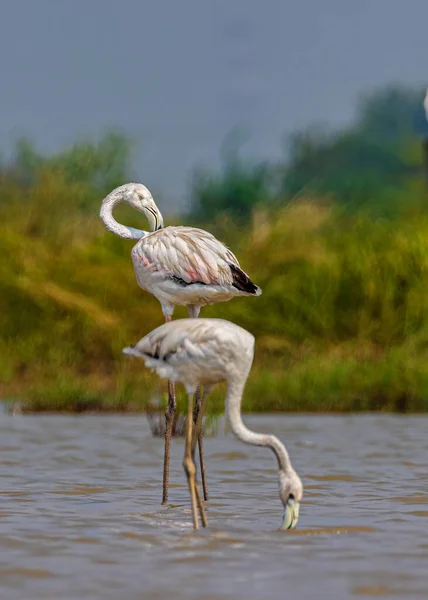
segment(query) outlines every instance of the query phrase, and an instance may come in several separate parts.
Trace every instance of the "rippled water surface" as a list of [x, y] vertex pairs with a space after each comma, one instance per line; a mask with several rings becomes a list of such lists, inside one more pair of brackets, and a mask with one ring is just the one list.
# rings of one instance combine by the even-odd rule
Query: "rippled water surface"
[[205, 439], [210, 499], [208, 506], [209, 529], [192, 533], [187, 487], [182, 469], [183, 440], [173, 440], [170, 506], [160, 507], [163, 441], [152, 438], [144, 416], [12, 416], [0, 415], [0, 596], [1, 600], [72, 599], [149, 599], [153, 598], [248, 599], [292, 598], [296, 599], [365, 597], [428, 598], [428, 419], [424, 417], [366, 416], [253, 416], [245, 419], [251, 428], [273, 432], [287, 444], [295, 466], [306, 488], [297, 532], [278, 532], [282, 511], [278, 495], [275, 459], [267, 449], [244, 446], [229, 434]]

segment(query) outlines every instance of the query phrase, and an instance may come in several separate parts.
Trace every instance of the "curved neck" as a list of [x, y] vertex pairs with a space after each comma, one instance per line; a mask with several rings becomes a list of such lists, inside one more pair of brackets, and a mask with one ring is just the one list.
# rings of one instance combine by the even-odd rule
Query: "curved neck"
[[270, 448], [277, 458], [279, 469], [285, 473], [290, 473], [294, 472], [286, 448], [278, 438], [273, 435], [257, 433], [252, 431], [246, 427], [241, 418], [241, 404], [243, 392], [247, 378], [240, 375], [239, 378], [230, 379], [228, 385], [225, 403], [226, 403], [226, 413], [233, 433], [244, 443], [259, 446], [264, 446]]
[[113, 210], [116, 205], [122, 201], [122, 191], [121, 188], [114, 190], [103, 200], [100, 211], [100, 216], [107, 230], [122, 238], [138, 240], [147, 235], [146, 231], [126, 226], [117, 222], [113, 216]]

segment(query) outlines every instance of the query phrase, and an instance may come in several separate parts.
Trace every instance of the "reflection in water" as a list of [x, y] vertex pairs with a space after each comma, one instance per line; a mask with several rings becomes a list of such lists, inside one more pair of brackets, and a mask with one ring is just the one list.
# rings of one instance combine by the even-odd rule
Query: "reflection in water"
[[278, 493], [274, 458], [266, 449], [246, 448], [230, 435], [206, 439], [209, 483], [213, 498], [207, 503], [210, 528], [193, 533], [186, 481], [182, 469], [183, 441], [174, 439], [169, 506], [160, 506], [163, 440], [152, 438], [144, 416], [0, 416], [0, 599], [113, 599], [167, 598], [240, 599], [256, 599], [376, 596], [399, 598], [428, 598], [427, 554], [428, 496], [427, 477], [428, 419], [424, 417], [361, 416], [303, 416], [247, 417], [248, 424], [258, 431], [272, 431], [286, 443], [306, 488], [297, 531], [280, 531], [282, 508]]

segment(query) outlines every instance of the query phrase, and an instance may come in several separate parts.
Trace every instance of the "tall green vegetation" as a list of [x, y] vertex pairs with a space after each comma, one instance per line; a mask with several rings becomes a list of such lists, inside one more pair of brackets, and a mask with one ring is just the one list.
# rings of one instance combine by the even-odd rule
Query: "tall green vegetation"
[[370, 210], [373, 214], [387, 216], [395, 215], [402, 206], [412, 200], [408, 196], [409, 185], [420, 173], [420, 136], [428, 132], [422, 104], [422, 91], [393, 86], [381, 90], [365, 98], [361, 104], [355, 122], [345, 130], [333, 132], [307, 130], [294, 135], [291, 140], [291, 162], [285, 166], [282, 183], [282, 192], [290, 197], [305, 189], [306, 193], [319, 194], [329, 193], [341, 204], [354, 211], [362, 208]]
[[420, 194], [421, 172], [421, 136], [428, 136], [428, 124], [425, 118], [422, 102], [425, 90], [393, 85], [379, 90], [363, 98], [359, 106], [354, 122], [344, 129], [335, 130], [313, 125], [290, 136], [286, 147], [287, 155], [281, 164], [272, 165], [245, 161], [239, 153], [239, 143], [226, 149], [223, 169], [218, 173], [197, 173], [194, 189], [192, 212], [199, 218], [211, 220], [221, 212], [233, 216], [248, 217], [256, 206], [282, 204], [298, 196], [328, 196], [351, 212], [363, 209], [377, 216], [395, 217], [400, 211], [418, 208], [422, 201]]
[[[188, 222], [203, 224], [231, 246], [244, 268], [263, 289], [262, 297], [238, 299], [203, 309], [202, 315], [229, 319], [252, 331], [257, 339], [255, 361], [245, 395], [246, 410], [427, 410], [428, 294], [428, 197], [421, 174], [416, 128], [407, 108], [402, 122], [389, 121], [378, 107], [396, 90], [386, 90], [367, 101], [354, 130], [335, 134], [318, 145], [296, 145], [285, 165], [248, 165], [233, 155], [220, 173], [200, 176], [193, 189], [193, 207]], [[132, 147], [127, 139], [112, 131], [97, 143], [81, 142], [61, 154], [41, 156], [28, 142], [19, 142], [13, 162], [0, 166], [0, 396], [24, 400], [26, 407], [36, 410], [139, 410], [164, 394], [165, 387], [138, 362], [122, 356], [120, 351], [163, 321], [158, 302], [137, 287], [130, 258], [132, 243], [107, 233], [97, 215], [102, 197], [114, 187], [130, 179], [129, 164]], [[124, 209], [118, 218], [141, 227], [141, 216]], [[405, 90], [397, 107], [415, 106]], [[221, 407], [219, 391], [210, 404], [213, 409]], [[186, 310], [178, 308], [175, 316], [183, 317]]]

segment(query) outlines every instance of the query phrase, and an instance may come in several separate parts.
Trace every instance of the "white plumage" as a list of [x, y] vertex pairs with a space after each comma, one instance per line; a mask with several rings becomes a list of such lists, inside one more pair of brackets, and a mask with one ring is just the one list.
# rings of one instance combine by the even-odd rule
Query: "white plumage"
[[143, 357], [148, 367], [155, 370], [160, 377], [184, 383], [187, 393], [194, 393], [199, 385], [211, 386], [226, 379], [228, 374], [248, 373], [252, 363], [254, 351], [254, 336], [244, 329], [226, 320], [202, 318], [197, 320], [191, 319], [181, 319], [158, 327], [143, 338], [135, 346], [124, 349], [124, 353]]
[[227, 393], [225, 403], [226, 414], [233, 433], [244, 443], [271, 448], [277, 459], [279, 470], [279, 493], [284, 506], [283, 528], [294, 528], [298, 522], [299, 506], [303, 491], [302, 483], [293, 468], [284, 445], [273, 435], [255, 433], [247, 428], [241, 418], [241, 403], [244, 387], [251, 368], [254, 352], [254, 337], [241, 327], [221, 319], [183, 319], [163, 324], [143, 338], [135, 346], [124, 348], [124, 353], [143, 358], [147, 366], [156, 371], [159, 377], [181, 382], [185, 385], [189, 398], [184, 466], [188, 479], [191, 498], [194, 527], [198, 528], [197, 503], [201, 514], [202, 524], [206, 525], [206, 518], [196, 478], [193, 457], [198, 432], [202, 419], [202, 407], [192, 442], [192, 400], [194, 391], [201, 385], [205, 385], [204, 402], [208, 391], [213, 385], [222, 381], [227, 381]]

